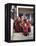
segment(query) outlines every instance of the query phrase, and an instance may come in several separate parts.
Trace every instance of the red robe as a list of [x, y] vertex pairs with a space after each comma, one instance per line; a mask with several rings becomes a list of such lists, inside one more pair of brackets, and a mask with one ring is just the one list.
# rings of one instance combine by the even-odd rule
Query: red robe
[[23, 27], [23, 32], [27, 33], [28, 31], [28, 27], [26, 22], [26, 27], [25, 24], [24, 20], [21, 24], [22, 29]]
[[27, 23], [28, 28], [28, 32], [31, 32], [31, 24], [29, 20]]
[[15, 24], [15, 28], [17, 32], [20, 32], [20, 27], [19, 29], [18, 21], [16, 21]]

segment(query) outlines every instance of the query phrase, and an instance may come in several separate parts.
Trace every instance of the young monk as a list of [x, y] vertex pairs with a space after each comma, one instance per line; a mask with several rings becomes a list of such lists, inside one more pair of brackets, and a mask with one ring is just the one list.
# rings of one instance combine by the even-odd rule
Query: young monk
[[15, 30], [16, 32], [20, 32], [20, 24], [19, 26], [20, 22], [20, 18], [19, 15], [15, 23]]
[[27, 22], [28, 30], [28, 32], [31, 32], [31, 23], [29, 19]]
[[28, 30], [27, 21], [26, 20], [28, 19], [24, 18], [24, 19], [25, 20], [21, 19], [21, 24], [20, 24], [23, 30], [23, 33], [26, 37], [28, 34]]

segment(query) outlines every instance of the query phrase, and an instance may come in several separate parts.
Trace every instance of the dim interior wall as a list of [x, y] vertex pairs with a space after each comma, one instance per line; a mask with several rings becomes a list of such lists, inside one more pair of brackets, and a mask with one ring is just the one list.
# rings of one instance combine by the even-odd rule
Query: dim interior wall
[[18, 13], [22, 13], [25, 14], [29, 13], [33, 13], [33, 9], [26, 8], [28, 9], [24, 8], [19, 8], [18, 11]]

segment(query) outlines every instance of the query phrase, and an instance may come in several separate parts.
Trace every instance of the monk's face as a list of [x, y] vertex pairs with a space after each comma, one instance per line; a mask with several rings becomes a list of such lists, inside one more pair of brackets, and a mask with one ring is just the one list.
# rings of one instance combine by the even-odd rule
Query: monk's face
[[21, 21], [21, 19], [22, 18], [18, 17], [18, 21]]

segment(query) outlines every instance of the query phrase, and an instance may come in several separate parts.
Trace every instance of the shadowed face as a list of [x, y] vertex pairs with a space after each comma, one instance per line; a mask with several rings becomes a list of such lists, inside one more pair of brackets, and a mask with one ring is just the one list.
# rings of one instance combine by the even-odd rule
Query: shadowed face
[[21, 19], [22, 18], [18, 17], [18, 21], [21, 21]]

